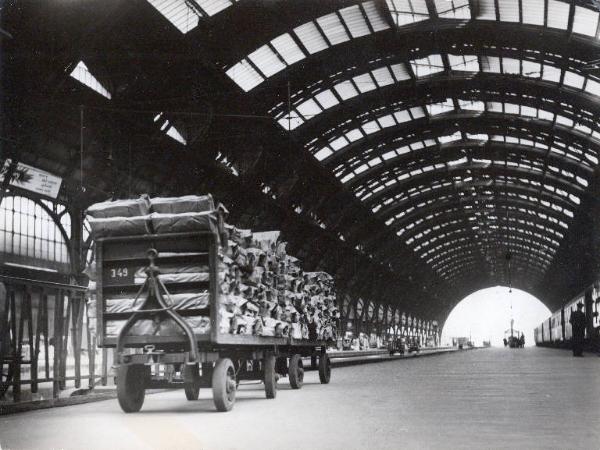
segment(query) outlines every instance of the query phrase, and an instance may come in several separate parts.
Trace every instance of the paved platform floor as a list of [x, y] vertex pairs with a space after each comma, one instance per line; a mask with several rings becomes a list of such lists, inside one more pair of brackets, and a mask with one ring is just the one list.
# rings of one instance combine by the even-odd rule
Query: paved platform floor
[[319, 385], [316, 372], [309, 372], [303, 390], [293, 392], [283, 380], [276, 400], [266, 400], [261, 384], [242, 385], [234, 410], [228, 413], [215, 413], [210, 390], [204, 389], [198, 402], [187, 402], [181, 390], [147, 396], [145, 405], [140, 413], [128, 415], [122, 414], [115, 400], [23, 413], [0, 417], [0, 446], [4, 449], [189, 449], [397, 449], [401, 448], [444, 449], [598, 449], [600, 445], [600, 359], [590, 354], [584, 358], [572, 358], [568, 351], [534, 348], [520, 349], [482, 349], [421, 358], [404, 359], [334, 369], [331, 385]]

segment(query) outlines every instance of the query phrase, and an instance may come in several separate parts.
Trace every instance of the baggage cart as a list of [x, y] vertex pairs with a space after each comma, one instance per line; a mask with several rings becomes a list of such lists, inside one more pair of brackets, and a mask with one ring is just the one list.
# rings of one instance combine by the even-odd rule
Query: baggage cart
[[[116, 383], [119, 403], [124, 412], [135, 412], [141, 410], [146, 389], [183, 387], [187, 400], [196, 400], [202, 387], [212, 387], [214, 403], [218, 411], [228, 411], [234, 406], [237, 386], [240, 380], [259, 380], [263, 382], [266, 398], [275, 398], [277, 391], [277, 381], [280, 376], [288, 376], [291, 388], [298, 389], [302, 386], [304, 376], [303, 357], [318, 358], [319, 377], [322, 384], [330, 382], [331, 368], [326, 341], [246, 334], [232, 334], [221, 328], [222, 298], [219, 288], [219, 231], [203, 231], [99, 238], [96, 244], [98, 319], [99, 346], [115, 348]], [[208, 277], [201, 280], [196, 279], [175, 283], [162, 279], [161, 270], [179, 264], [194, 264], [207, 268]], [[202, 308], [179, 308], [172, 300], [181, 291], [207, 295], [207, 304]], [[164, 377], [150, 370], [158, 365], [166, 368]], [[204, 328], [200, 330], [194, 328], [194, 323], [204, 323]], [[140, 278], [142, 271], [146, 277]]]

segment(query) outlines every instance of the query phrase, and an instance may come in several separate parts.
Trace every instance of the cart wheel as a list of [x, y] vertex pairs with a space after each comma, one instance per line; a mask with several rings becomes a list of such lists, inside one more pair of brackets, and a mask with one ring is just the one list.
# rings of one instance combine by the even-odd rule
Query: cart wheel
[[316, 370], [318, 367], [317, 356], [314, 352], [311, 356], [311, 368], [312, 370]]
[[294, 354], [291, 358], [289, 364], [289, 378], [290, 386], [294, 389], [299, 389], [303, 386], [304, 371], [302, 357], [298, 354]]
[[212, 379], [213, 401], [218, 411], [223, 412], [229, 411], [234, 407], [236, 392], [236, 377], [233, 362], [228, 358], [222, 358], [217, 361], [212, 374]]
[[264, 366], [264, 381], [266, 397], [269, 399], [275, 398], [277, 393], [277, 375], [275, 370], [276, 360], [275, 356], [269, 355], [271, 356], [266, 356], [263, 362]]
[[186, 364], [183, 371], [184, 387], [185, 395], [188, 400], [192, 401], [197, 400], [199, 396], [200, 386], [200, 379], [199, 368], [198, 364], [190, 365]]
[[127, 413], [138, 412], [141, 408], [144, 402], [145, 394], [145, 384], [150, 368], [140, 364], [124, 365], [119, 366], [117, 374], [117, 394], [119, 403], [123, 411]]
[[319, 379], [322, 384], [327, 384], [330, 382], [331, 374], [331, 364], [329, 356], [324, 352], [319, 359]]

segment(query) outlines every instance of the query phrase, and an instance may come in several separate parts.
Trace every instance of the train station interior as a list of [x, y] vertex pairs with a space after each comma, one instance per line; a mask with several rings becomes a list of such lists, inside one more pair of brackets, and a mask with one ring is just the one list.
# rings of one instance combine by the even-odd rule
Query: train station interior
[[0, 0], [0, 449], [282, 449], [388, 449], [588, 449], [600, 447], [600, 122], [600, 2], [596, 0]]

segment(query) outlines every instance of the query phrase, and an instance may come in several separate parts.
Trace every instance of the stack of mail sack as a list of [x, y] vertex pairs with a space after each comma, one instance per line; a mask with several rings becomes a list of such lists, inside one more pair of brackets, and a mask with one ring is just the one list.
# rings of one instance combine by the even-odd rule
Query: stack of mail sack
[[[208, 258], [204, 263], [195, 252], [159, 253], [157, 264], [160, 270], [159, 278], [168, 288], [169, 294], [165, 299], [175, 312], [186, 311], [184, 317], [196, 335], [210, 333], [210, 308], [212, 300], [209, 287], [212, 270], [216, 274], [219, 296], [217, 303], [219, 333], [317, 340], [336, 340], [340, 314], [336, 302], [334, 281], [331, 276], [323, 272], [304, 272], [298, 259], [286, 253], [286, 242], [281, 241], [279, 231], [255, 233], [224, 224], [222, 218], [227, 211], [219, 205], [215, 206], [212, 195], [169, 198], [152, 198], [144, 196], [134, 200], [122, 200], [94, 204], [86, 211], [94, 239], [123, 236], [155, 235], [207, 231], [217, 234], [220, 242], [218, 267], [210, 267]], [[104, 313], [129, 313], [139, 308], [148, 294], [144, 291], [136, 301], [134, 291], [104, 290]], [[156, 335], [167, 336], [183, 333], [171, 320], [140, 319], [128, 333], [134, 335]], [[133, 284], [141, 286], [147, 280], [146, 264], [140, 263], [132, 275]], [[123, 319], [106, 321], [105, 335], [116, 336], [125, 323]]]

